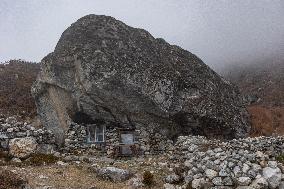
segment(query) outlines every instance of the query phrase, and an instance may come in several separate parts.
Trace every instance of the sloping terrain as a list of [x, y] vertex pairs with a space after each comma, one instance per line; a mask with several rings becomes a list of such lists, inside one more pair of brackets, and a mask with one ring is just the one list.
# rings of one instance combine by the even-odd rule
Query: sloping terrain
[[0, 65], [0, 113], [7, 115], [18, 115], [24, 118], [30, 117], [34, 117], [36, 110], [34, 101], [30, 91], [32, 84], [35, 80], [40, 68], [39, 64], [20, 60], [12, 60]]
[[[251, 64], [244, 66], [236, 66], [225, 71], [223, 74], [227, 79], [236, 84], [244, 95], [249, 95], [254, 102], [248, 106], [248, 111], [250, 112], [252, 125], [251, 136], [257, 136], [264, 135], [269, 136], [275, 134], [284, 134], [284, 83], [284, 61], [272, 62], [268, 64], [263, 63], [257, 64]], [[40, 65], [35, 63], [18, 60], [12, 60], [4, 64], [0, 64], [0, 113], [4, 113], [9, 115], [13, 115], [17, 114], [23, 116], [23, 118], [35, 116], [36, 111], [34, 101], [31, 95], [30, 90], [32, 84], [35, 80], [36, 76], [40, 69]]]
[[268, 60], [265, 62], [256, 62], [256, 63], [243, 66], [235, 66], [224, 72], [225, 77], [235, 84], [237, 84], [241, 92], [245, 95], [249, 95], [257, 101], [254, 104], [269, 106], [284, 106], [284, 83], [283, 85], [284, 77], [284, 61], [276, 60], [278, 61]]
[[236, 66], [232, 67], [224, 72], [224, 76], [229, 80], [237, 85], [242, 93], [246, 96], [248, 103], [248, 109], [251, 115], [252, 128], [251, 133], [252, 136], [257, 136], [264, 135], [268, 136], [273, 135], [284, 135], [284, 83], [283, 85], [284, 77], [284, 60], [277, 60], [269, 60], [243, 66]]

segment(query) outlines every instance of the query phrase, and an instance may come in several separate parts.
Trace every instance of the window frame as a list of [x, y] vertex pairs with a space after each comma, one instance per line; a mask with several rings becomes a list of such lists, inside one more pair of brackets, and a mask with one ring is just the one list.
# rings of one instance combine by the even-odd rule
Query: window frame
[[[136, 135], [135, 130], [129, 129], [121, 129], [119, 132], [119, 140], [120, 144], [125, 144], [123, 143], [122, 142], [122, 134], [132, 134], [133, 136], [133, 144], [137, 143], [136, 142]], [[125, 145], [127, 145], [126, 143]]]
[[[88, 125], [87, 128], [87, 143], [105, 143], [106, 137], [105, 138], [106, 130], [106, 126], [104, 125]], [[98, 128], [97, 130], [98, 127], [102, 127], [102, 131], [103, 139], [102, 141], [97, 141], [97, 132]], [[90, 132], [90, 127], [94, 127], [94, 133]], [[95, 138], [93, 139], [95, 140], [91, 140], [91, 138]], [[93, 134], [95, 135], [92, 137], [91, 136]]]

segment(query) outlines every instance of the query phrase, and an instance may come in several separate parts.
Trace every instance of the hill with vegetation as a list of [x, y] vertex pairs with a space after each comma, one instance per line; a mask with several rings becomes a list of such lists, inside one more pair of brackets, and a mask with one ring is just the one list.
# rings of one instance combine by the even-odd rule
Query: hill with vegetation
[[245, 97], [248, 103], [248, 109], [251, 115], [252, 128], [251, 133], [252, 136], [267, 135], [265, 136], [276, 135], [284, 135], [284, 66], [284, 60], [279, 59], [275, 60], [267, 60], [263, 61], [241, 66], [237, 64], [223, 72], [224, 77], [231, 81], [233, 83], [237, 85], [242, 93]]
[[11, 60], [0, 64], [0, 113], [7, 115], [17, 115], [23, 118], [31, 117], [29, 118], [35, 117], [36, 111], [35, 104], [32, 96], [30, 91], [32, 83], [34, 82], [39, 71], [40, 67], [38, 63], [24, 61], [22, 60]]

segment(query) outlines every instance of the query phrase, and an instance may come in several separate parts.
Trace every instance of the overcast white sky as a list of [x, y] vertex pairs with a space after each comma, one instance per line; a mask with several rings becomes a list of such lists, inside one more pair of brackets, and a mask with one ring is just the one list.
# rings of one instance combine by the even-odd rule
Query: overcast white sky
[[101, 14], [113, 16], [131, 26], [147, 29], [154, 37], [161, 37], [170, 43], [178, 45], [197, 55], [207, 64], [215, 68], [228, 63], [241, 62], [248, 62], [276, 55], [284, 57], [284, 0], [0, 0], [0, 63], [10, 59], [23, 59], [33, 61], [39, 61], [47, 54], [53, 51], [56, 44], [62, 32], [72, 23], [81, 17], [88, 14]]

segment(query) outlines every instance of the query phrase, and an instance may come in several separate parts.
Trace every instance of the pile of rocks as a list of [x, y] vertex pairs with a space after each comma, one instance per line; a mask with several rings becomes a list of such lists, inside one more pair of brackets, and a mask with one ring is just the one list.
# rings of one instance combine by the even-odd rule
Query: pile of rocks
[[178, 138], [175, 149], [174, 151], [169, 152], [169, 156], [172, 161], [176, 162], [179, 166], [184, 168], [182, 173], [174, 173], [165, 179], [167, 183], [164, 187], [171, 188], [180, 188], [172, 184], [180, 184], [182, 183], [185, 188], [188, 184], [193, 188], [248, 188], [260, 189], [263, 188], [269, 188], [274, 189], [280, 187], [278, 186], [284, 187], [282, 181], [284, 177], [284, 167], [282, 163], [275, 161], [282, 158], [281, 153], [283, 153], [284, 147], [284, 137], [262, 137], [241, 139], [228, 141], [210, 140], [200, 136], [183, 136]]
[[26, 122], [21, 122], [17, 121], [16, 117], [10, 117], [6, 118], [0, 114], [0, 149], [14, 151], [12, 154], [21, 158], [31, 153], [35, 150], [38, 150], [39, 153], [44, 153], [48, 151], [53, 151], [55, 144], [55, 138], [52, 132], [43, 128], [36, 129], [36, 128]]

